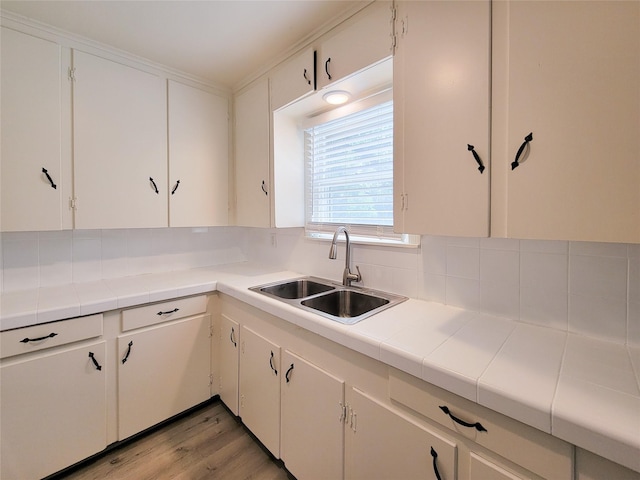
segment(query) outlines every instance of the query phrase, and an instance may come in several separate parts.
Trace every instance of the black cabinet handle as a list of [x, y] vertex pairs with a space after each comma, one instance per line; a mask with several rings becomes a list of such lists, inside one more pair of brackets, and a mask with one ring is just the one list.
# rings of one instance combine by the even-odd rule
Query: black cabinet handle
[[453, 415], [450, 411], [447, 406], [440, 406], [439, 408], [446, 414], [454, 421], [459, 424], [466, 427], [472, 428], [476, 428], [476, 430], [486, 432], [487, 430], [479, 422], [473, 423], [469, 423], [462, 420]]
[[174, 187], [171, 192], [171, 195], [175, 194], [175, 193], [179, 186], [180, 182], [180, 180], [177, 180], [177, 181]]
[[519, 160], [524, 150], [533, 139], [532, 132], [526, 136], [523, 143], [522, 144], [519, 148], [516, 155], [514, 162], [511, 163], [511, 166], [512, 170], [519, 166]]
[[311, 81], [308, 77], [307, 74], [307, 70], [305, 67], [304, 71], [303, 76], [305, 80], [306, 80], [309, 85], [311, 85]]
[[437, 463], [437, 459], [438, 455], [434, 448], [432, 446], [431, 449], [431, 455], [433, 458], [433, 467], [435, 475], [437, 480], [442, 480], [438, 470]]
[[130, 341], [128, 345], [128, 348], [124, 358], [122, 360], [122, 364], [126, 363], [131, 352], [131, 348], [133, 344], [133, 341]]
[[101, 371], [102, 370], [102, 366], [100, 365], [99, 364], [95, 358], [94, 354], [93, 352], [89, 352], [89, 359], [90, 357], [96, 369], [97, 370]]
[[36, 342], [41, 341], [50, 338], [52, 338], [58, 335], [57, 333], [50, 333], [49, 335], [37, 338], [25, 338], [19, 341], [22, 343]]
[[329, 71], [329, 64], [331, 60], [330, 56], [326, 61], [325, 64], [325, 71], [328, 78], [330, 81], [332, 78], [332, 77]]
[[278, 371], [277, 370], [274, 366], [273, 359], [274, 361], [274, 354], [272, 350], [271, 352], [270, 359], [269, 364], [270, 362], [270, 367], [274, 372], [276, 376], [278, 375]]
[[473, 145], [467, 144], [468, 150], [472, 152], [474, 158], [478, 165], [478, 170], [480, 171], [481, 175], [485, 169], [485, 167], [481, 159], [475, 150], [475, 148]]
[[43, 172], [46, 176], [46, 177], [50, 183], [50, 184], [53, 189], [57, 189], [57, 186], [52, 179], [48, 172], [46, 168], [43, 167], [42, 170], [42, 174]]
[[237, 343], [235, 339], [235, 332], [234, 327], [232, 327], [230, 335], [230, 341], [233, 343], [234, 347], [237, 347]]
[[290, 381], [290, 373], [294, 368], [294, 364], [292, 363], [289, 368], [286, 372], [285, 375], [286, 383], [289, 383]]
[[159, 316], [171, 314], [179, 311], [179, 308], [174, 308], [173, 310], [162, 312], [164, 311], [161, 311], [157, 312], [158, 317]]
[[265, 186], [265, 182], [263, 179], [261, 187], [262, 191], [266, 194], [264, 195], [268, 195], [268, 193]]
[[149, 177], [149, 179], [151, 183], [152, 184], [156, 194], [159, 194], [159, 190], [158, 190], [157, 186], [152, 177]]

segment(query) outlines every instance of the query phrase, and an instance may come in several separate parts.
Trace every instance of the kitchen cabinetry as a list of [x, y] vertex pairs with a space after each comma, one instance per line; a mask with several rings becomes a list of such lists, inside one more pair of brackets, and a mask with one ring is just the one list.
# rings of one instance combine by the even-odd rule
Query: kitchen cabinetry
[[99, 338], [102, 334], [102, 315], [75, 319], [2, 332], [2, 362], [0, 367], [1, 435], [1, 478], [31, 479], [42, 478], [104, 449], [107, 444], [106, 419], [106, 380], [107, 370], [105, 341]]
[[71, 227], [71, 213], [66, 203], [71, 187], [70, 121], [71, 87], [67, 75], [70, 59], [70, 51], [53, 42], [16, 31], [6, 27], [1, 27], [1, 81], [0, 86], [1, 104], [1, 147], [0, 230], [6, 231], [58, 230]]
[[239, 324], [225, 314], [220, 315], [220, 334], [218, 347], [219, 351], [219, 394], [221, 399], [234, 415], [239, 415], [239, 397], [238, 393], [239, 367], [239, 354], [240, 328]]
[[264, 78], [258, 81], [236, 96], [234, 101], [235, 123], [235, 186], [236, 208], [236, 224], [240, 226], [271, 227], [271, 220], [270, 213], [271, 209], [270, 152], [270, 119], [269, 86], [268, 79]]
[[287, 61], [282, 65], [276, 68], [270, 75], [270, 91], [271, 109], [274, 111], [293, 102], [298, 100], [315, 91], [316, 79], [315, 67], [316, 53], [312, 48], [308, 48]]
[[378, 1], [371, 4], [354, 16], [337, 27], [322, 39], [318, 49], [317, 60], [317, 88], [322, 89], [348, 76], [372, 65], [392, 55], [392, 2], [384, 1]]
[[448, 480], [457, 478], [457, 447], [455, 442], [442, 435], [427, 429], [410, 418], [395, 412], [385, 405], [356, 388], [348, 390], [347, 398], [348, 410], [346, 422], [346, 465], [345, 478], [354, 479], [386, 479], [391, 478], [414, 479], [435, 478]]
[[344, 425], [345, 408], [344, 397], [344, 386], [345, 382], [286, 349], [282, 358], [283, 373], [281, 377], [281, 458], [289, 472], [299, 479], [338, 479], [343, 477]]
[[168, 226], [167, 135], [167, 106], [165, 81], [159, 75], [127, 65], [79, 51], [73, 51], [74, 79], [73, 88], [74, 142], [75, 229], [164, 227]]
[[[640, 6], [638, 2], [581, 1], [573, 2], [493, 2], [492, 175], [492, 236], [636, 243], [640, 242], [640, 144], [637, 139], [640, 117]], [[515, 169], [511, 168], [522, 145], [523, 151]], [[527, 143], [525, 139], [531, 132], [532, 140]]]
[[[396, 34], [398, 38], [394, 64], [394, 230], [405, 233], [487, 237], [489, 233], [489, 188], [490, 166], [489, 156], [490, 60], [490, 1], [440, 2], [401, 2], [397, 3]], [[477, 163], [474, 154], [482, 165]]]
[[228, 102], [227, 98], [187, 85], [169, 79], [168, 90], [169, 206], [169, 226], [176, 227], [228, 225], [228, 172], [229, 154]]
[[280, 455], [280, 378], [282, 374], [280, 366], [280, 347], [276, 344], [242, 324], [241, 329], [241, 337], [239, 391], [240, 399], [239, 412], [243, 422], [277, 459]]
[[186, 304], [183, 309], [174, 302], [168, 302], [123, 312], [123, 330], [127, 330], [129, 321], [134, 330], [118, 337], [117, 346], [118, 356], [118, 428], [120, 441], [210, 398], [210, 367], [211, 363], [210, 316], [202, 313], [184, 318], [190, 314], [188, 306], [192, 306], [193, 302], [204, 306], [200, 310], [204, 313], [205, 297], [194, 297], [181, 300]]

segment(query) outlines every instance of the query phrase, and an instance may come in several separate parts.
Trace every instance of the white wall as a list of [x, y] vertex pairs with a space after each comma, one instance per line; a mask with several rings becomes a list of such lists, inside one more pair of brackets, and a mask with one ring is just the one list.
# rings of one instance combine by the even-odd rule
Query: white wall
[[[423, 236], [420, 248], [399, 248], [353, 245], [353, 265], [360, 265], [365, 286], [506, 317], [525, 322], [640, 346], [640, 245], [573, 242]], [[328, 260], [329, 242], [306, 239], [302, 229], [266, 229], [231, 227], [193, 229], [78, 230], [74, 231], [7, 233], [0, 234], [0, 290], [11, 291], [149, 273], [163, 272], [251, 260], [280, 268], [341, 281], [345, 246], [340, 246], [337, 260]]]

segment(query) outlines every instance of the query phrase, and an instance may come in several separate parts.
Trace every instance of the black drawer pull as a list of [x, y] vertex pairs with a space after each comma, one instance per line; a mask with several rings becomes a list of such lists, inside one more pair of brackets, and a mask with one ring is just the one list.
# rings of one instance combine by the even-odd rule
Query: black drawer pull
[[48, 339], [48, 338], [52, 338], [58, 335], [57, 333], [50, 333], [49, 335], [37, 338], [28, 338], [28, 337], [21, 340], [19, 341], [22, 343], [36, 342]]
[[177, 180], [177, 181], [174, 187], [171, 192], [171, 195], [175, 194], [175, 193], [179, 186], [180, 182], [180, 180]]
[[433, 458], [433, 467], [435, 475], [437, 480], [442, 480], [438, 470], [437, 463], [437, 459], [438, 455], [434, 448], [432, 446], [431, 449], [431, 455]]
[[175, 309], [168, 311], [165, 312], [161, 311], [157, 312], [157, 316], [168, 315], [179, 311], [179, 308], [175, 308]]
[[265, 187], [265, 182], [263, 179], [262, 183], [261, 188], [265, 195], [268, 195], [268, 193]]
[[307, 82], [307, 84], [311, 85], [311, 81], [308, 77], [307, 74], [307, 70], [305, 67], [303, 75], [304, 78]]
[[290, 373], [294, 368], [294, 364], [292, 363], [289, 368], [285, 374], [286, 383], [289, 383], [290, 381]]
[[96, 369], [97, 370], [101, 371], [102, 370], [102, 366], [100, 365], [99, 364], [95, 358], [94, 354], [93, 352], [89, 352], [89, 359], [90, 357]]
[[157, 186], [152, 177], [149, 177], [149, 181], [150, 181], [154, 189], [156, 194], [159, 194], [159, 190], [158, 190]]
[[271, 351], [269, 363], [270, 363], [270, 367], [274, 372], [276, 376], [278, 375], [278, 371], [277, 370], [274, 366], [273, 359], [274, 361], [274, 355], [273, 351]]
[[131, 352], [131, 348], [133, 344], [133, 340], [128, 343], [128, 348], [126, 353], [123, 359], [122, 360], [122, 364], [126, 363], [128, 359]]
[[519, 160], [524, 150], [533, 139], [532, 132], [526, 136], [523, 143], [522, 144], [519, 148], [516, 155], [514, 162], [511, 163], [511, 166], [512, 170], [519, 166]]
[[478, 165], [478, 170], [480, 171], [481, 175], [485, 169], [485, 167], [481, 159], [475, 150], [475, 148], [473, 145], [467, 144], [468, 150], [472, 152], [474, 158]]
[[51, 177], [48, 172], [46, 168], [43, 167], [42, 170], [42, 174], [43, 172], [46, 176], [46, 177], [50, 183], [50, 184], [53, 189], [57, 189], [57, 185], [56, 185]]
[[473, 423], [469, 423], [462, 420], [453, 415], [450, 411], [447, 406], [440, 406], [439, 408], [446, 414], [455, 422], [463, 426], [471, 428], [476, 428], [476, 430], [486, 432], [487, 430], [479, 422]]
[[234, 327], [232, 327], [230, 337], [230, 341], [233, 343], [234, 347], [237, 347], [237, 343], [235, 339], [235, 332]]

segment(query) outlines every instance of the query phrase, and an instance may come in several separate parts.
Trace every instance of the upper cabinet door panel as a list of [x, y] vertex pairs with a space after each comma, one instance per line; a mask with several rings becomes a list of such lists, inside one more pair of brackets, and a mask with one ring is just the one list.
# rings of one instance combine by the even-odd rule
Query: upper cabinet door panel
[[317, 62], [317, 88], [321, 89], [388, 57], [392, 55], [392, 15], [391, 8], [392, 2], [384, 1], [378, 1], [365, 8], [355, 16], [336, 28], [336, 33], [330, 32], [328, 38], [322, 42], [318, 51]]
[[229, 158], [228, 98], [173, 81], [168, 81], [169, 184], [170, 212], [170, 226], [177, 227], [228, 225], [228, 166]]
[[[62, 155], [62, 102], [65, 97], [62, 87], [70, 88], [68, 82], [62, 80], [61, 47], [54, 43], [2, 27], [1, 32], [1, 178], [1, 231], [58, 230], [62, 228], [63, 176]], [[70, 164], [70, 156], [63, 159]]]
[[[490, 3], [486, 1], [461, 1], [457, 2], [399, 2], [397, 19], [398, 43], [394, 63], [394, 149], [396, 158], [394, 172], [396, 213], [394, 221], [397, 231], [405, 233], [487, 237], [489, 232], [490, 58]], [[485, 169], [481, 170], [473, 155], [475, 151]], [[403, 204], [399, 194], [405, 195]]]
[[313, 49], [309, 48], [287, 61], [281, 66], [276, 69], [271, 76], [271, 83], [270, 87], [271, 91], [271, 109], [274, 111], [303, 97], [315, 90], [315, 53]]
[[270, 122], [269, 89], [268, 80], [264, 79], [259, 81], [235, 97], [234, 103], [235, 121], [235, 170], [236, 222], [237, 226], [271, 227], [271, 202], [270, 195], [271, 191], [270, 172]]
[[168, 223], [167, 136], [166, 82], [157, 75], [83, 52], [74, 51], [75, 78], [74, 87], [74, 181], [77, 206], [75, 221], [75, 228], [133, 228], [166, 227]]
[[[501, 187], [496, 207], [502, 210], [495, 217], [496, 233], [512, 237], [635, 243], [640, 239], [640, 3], [619, 1], [531, 2], [494, 2], [494, 77], [504, 88], [494, 90], [494, 141], [494, 166], [503, 170], [496, 185]], [[511, 170], [517, 152], [530, 132], [533, 139], [524, 149], [517, 167]]]

